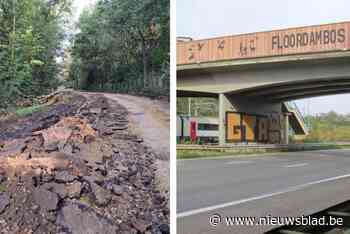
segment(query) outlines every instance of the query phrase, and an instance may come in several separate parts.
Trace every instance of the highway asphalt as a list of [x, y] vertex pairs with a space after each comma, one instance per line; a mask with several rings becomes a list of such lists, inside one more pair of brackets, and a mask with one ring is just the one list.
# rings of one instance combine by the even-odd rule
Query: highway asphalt
[[293, 216], [308, 215], [336, 204], [350, 199], [350, 150], [326, 150], [322, 151], [296, 152], [291, 153], [269, 154], [257, 156], [241, 157], [229, 157], [210, 159], [178, 160], [177, 165], [177, 191], [178, 233], [263, 233], [274, 226], [254, 227], [237, 226], [231, 227], [224, 225], [214, 227], [209, 224], [209, 217], [213, 214], [236, 216], [250, 216], [259, 217], [268, 215], [277, 216]]

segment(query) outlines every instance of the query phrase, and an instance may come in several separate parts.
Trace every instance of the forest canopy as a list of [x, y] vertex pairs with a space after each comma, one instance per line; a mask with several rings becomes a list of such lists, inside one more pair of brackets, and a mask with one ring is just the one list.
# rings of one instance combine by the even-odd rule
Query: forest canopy
[[5, 108], [15, 104], [18, 100], [47, 93], [58, 85], [57, 75], [58, 71], [57, 57], [62, 53], [62, 43], [65, 38], [65, 28], [68, 18], [71, 14], [71, 10], [72, 0], [7, 0], [5, 1], [0, 1], [0, 108]]
[[72, 51], [72, 62], [70, 72], [70, 79], [74, 87], [85, 90], [104, 91], [113, 91], [133, 93], [137, 94], [162, 95], [168, 95], [169, 91], [169, 46], [170, 48], [169, 0], [100, 0], [94, 7], [85, 10], [80, 17], [78, 25], [78, 29], [79, 33], [75, 36]]
[[100, 91], [124, 92], [152, 96], [169, 95], [169, 59], [170, 35], [169, 12], [170, 5], [169, 0], [97, 0], [95, 5], [83, 11], [76, 25], [76, 29], [72, 30], [73, 21], [72, 6], [74, 0], [8, 0], [0, 2], [0, 109], [6, 109], [50, 92], [57, 88], [60, 84], [77, 89]]

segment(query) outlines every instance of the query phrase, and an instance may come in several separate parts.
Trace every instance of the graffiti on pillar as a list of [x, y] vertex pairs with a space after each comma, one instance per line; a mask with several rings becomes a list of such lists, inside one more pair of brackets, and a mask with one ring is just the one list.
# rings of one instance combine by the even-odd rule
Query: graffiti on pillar
[[226, 138], [228, 141], [237, 142], [241, 141], [242, 134], [240, 133], [242, 132], [241, 127], [241, 117], [239, 113], [231, 112], [227, 112], [226, 115], [226, 127], [227, 125], [226, 134]]
[[270, 131], [269, 134], [269, 143], [274, 144], [280, 144], [281, 142], [281, 135], [280, 131]]
[[256, 138], [257, 128], [257, 116], [253, 115], [243, 114], [242, 117], [242, 128], [243, 126], [242, 133], [242, 141], [251, 142], [253, 142], [257, 140]]
[[229, 142], [268, 142], [268, 119], [266, 116], [251, 114], [236, 112], [226, 112], [226, 127], [227, 125], [226, 134], [226, 140]]
[[281, 143], [281, 130], [282, 116], [278, 113], [273, 113], [269, 115], [262, 115], [250, 114], [238, 112], [226, 112], [226, 142], [253, 142], [270, 143], [277, 144]]
[[281, 123], [282, 123], [281, 119], [281, 115], [277, 113], [273, 113], [269, 115], [269, 131], [277, 131], [281, 129]]
[[266, 117], [261, 117], [259, 118], [258, 119], [258, 142], [267, 142], [268, 140], [268, 118]]
[[281, 129], [282, 122], [281, 118], [282, 116], [278, 113], [273, 113], [269, 115], [269, 143], [276, 144], [281, 143]]

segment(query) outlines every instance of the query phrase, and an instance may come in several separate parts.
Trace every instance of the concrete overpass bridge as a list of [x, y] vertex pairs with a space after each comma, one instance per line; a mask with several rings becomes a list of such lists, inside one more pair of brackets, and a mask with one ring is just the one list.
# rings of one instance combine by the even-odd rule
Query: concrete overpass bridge
[[181, 97], [217, 97], [219, 101], [219, 144], [244, 141], [276, 143], [288, 143], [288, 132], [290, 124], [297, 134], [307, 134], [302, 118], [293, 107], [288, 106], [285, 102], [299, 99], [326, 95], [346, 93], [350, 92], [350, 22], [297, 28], [224, 37], [196, 41], [178, 42], [177, 47], [177, 95]]

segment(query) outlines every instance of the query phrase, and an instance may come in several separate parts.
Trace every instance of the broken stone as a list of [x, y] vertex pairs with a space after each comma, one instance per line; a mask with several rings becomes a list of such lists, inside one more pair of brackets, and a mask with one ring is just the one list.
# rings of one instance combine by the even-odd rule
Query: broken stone
[[32, 132], [36, 132], [41, 130], [46, 129], [55, 124], [59, 121], [60, 117], [56, 114], [51, 113], [47, 113], [47, 114], [43, 116], [38, 120], [37, 121], [37, 125], [31, 128]]
[[112, 225], [110, 221], [100, 216], [94, 212], [86, 206], [82, 204], [73, 203], [69, 203], [63, 207], [58, 216], [57, 220], [57, 224], [64, 227], [69, 233], [80, 234], [92, 234], [96, 233], [105, 234], [113, 234], [117, 233], [118, 229], [117, 227]]
[[160, 226], [158, 227], [161, 233], [164, 234], [170, 234], [170, 228], [168, 224], [160, 224], [162, 225], [158, 225]]
[[59, 201], [58, 198], [57, 194], [41, 188], [34, 190], [33, 195], [35, 203], [39, 205], [43, 210], [48, 211], [52, 211], [57, 209], [58, 201]]
[[0, 157], [10, 157], [17, 156], [24, 152], [25, 148], [26, 148], [26, 144], [24, 139], [20, 139], [22, 140], [13, 140], [9, 142], [6, 142], [4, 146], [0, 151]]
[[108, 136], [113, 135], [114, 132], [113, 129], [105, 127], [104, 127], [100, 129], [99, 130], [100, 134], [103, 136]]
[[49, 184], [45, 184], [43, 187], [55, 193], [61, 198], [63, 199], [67, 197], [67, 192], [64, 184], [52, 183], [47, 183]]
[[68, 185], [66, 189], [67, 193], [70, 198], [79, 198], [81, 194], [82, 188], [82, 186], [80, 182], [75, 182], [72, 184]]
[[6, 181], [7, 179], [6, 175], [4, 174], [6, 173], [0, 173], [0, 184]]
[[[19, 137], [28, 139], [19, 157], [0, 160], [0, 164], [5, 171], [5, 175], [8, 179], [6, 183], [7, 194], [11, 194], [10, 204], [4, 213], [6, 221], [4, 232], [11, 230], [17, 233], [58, 233], [62, 234], [75, 233], [91, 234], [96, 233], [146, 234], [155, 233], [159, 234], [169, 232], [167, 222], [169, 218], [168, 199], [157, 197], [158, 192], [153, 184], [155, 180], [154, 167], [155, 156], [149, 152], [147, 144], [138, 144], [141, 140], [138, 135], [133, 135], [126, 131], [128, 124], [128, 117], [126, 109], [112, 101], [110, 107], [106, 98], [102, 98], [93, 105], [67, 100], [67, 104], [60, 106], [61, 110], [49, 106], [49, 113], [42, 113], [30, 119], [25, 119], [23, 125], [15, 125], [13, 129], [17, 128], [15, 135], [1, 126], [0, 139], [4, 148], [7, 140]], [[31, 129], [40, 129], [46, 124], [36, 123], [42, 120], [47, 123], [55, 120], [56, 116], [59, 122], [33, 135]], [[93, 101], [100, 96], [94, 94], [87, 99]], [[100, 136], [104, 132], [113, 136], [106, 138]], [[44, 139], [42, 132], [48, 132], [50, 137]], [[95, 114], [91, 113], [91, 108], [98, 108]], [[29, 154], [28, 160], [23, 159], [23, 154]], [[145, 220], [132, 222], [134, 217]], [[97, 131], [91, 129], [92, 124], [98, 127]], [[32, 186], [32, 178], [34, 178], [37, 187]], [[108, 110], [101, 110], [104, 104]], [[0, 145], [0, 152], [4, 151]], [[44, 190], [37, 193], [38, 189]], [[13, 193], [15, 187], [17, 192]]]
[[55, 176], [55, 178], [57, 182], [66, 183], [72, 182], [78, 177], [69, 174], [67, 171], [62, 171], [58, 172]]
[[57, 127], [56, 125], [39, 133], [43, 134], [42, 135], [44, 139], [44, 144], [45, 148], [54, 148], [56, 145], [58, 148], [58, 143], [61, 142], [62, 142], [64, 145], [67, 140], [72, 134], [72, 130], [64, 127]]
[[144, 140], [141, 138], [137, 138], [136, 141], [138, 143], [142, 143]]
[[67, 144], [63, 147], [62, 152], [69, 155], [73, 153], [73, 146], [71, 144]]
[[5, 193], [1, 193], [0, 196], [0, 214], [3, 213], [10, 203], [10, 197]]
[[113, 131], [119, 131], [128, 129], [128, 126], [126, 125], [123, 125], [119, 126], [115, 126], [110, 129]]
[[124, 190], [122, 186], [117, 185], [113, 184], [112, 187], [112, 192], [117, 195], [119, 196], [122, 195], [122, 194]]
[[95, 183], [99, 184], [103, 182], [104, 181], [96, 176], [92, 175], [88, 176], [84, 176], [83, 179], [84, 181], [89, 182], [87, 183], [91, 186]]
[[91, 143], [92, 142], [96, 139], [95, 136], [89, 135], [88, 135], [84, 137], [84, 143], [87, 144]]
[[102, 109], [100, 108], [92, 108], [88, 111], [93, 114], [97, 114], [97, 115], [101, 113], [102, 111]]
[[45, 183], [46, 183], [50, 182], [54, 180], [54, 178], [53, 174], [49, 173], [43, 173], [41, 179], [42, 177], [42, 181]]
[[33, 205], [31, 208], [31, 210], [35, 213], [36, 213], [40, 210], [40, 206], [38, 205]]
[[131, 165], [133, 166], [129, 168], [129, 177], [131, 177], [137, 174], [138, 172], [138, 170], [136, 166], [135, 165]]
[[100, 172], [101, 175], [105, 177], [106, 175], [107, 177], [107, 173], [108, 174], [106, 169], [102, 166], [98, 166], [100, 167], [96, 167], [95, 171], [98, 172]]
[[45, 146], [45, 151], [49, 153], [54, 152], [59, 150], [59, 146], [58, 148], [59, 142], [57, 141], [55, 142], [53, 142]]
[[94, 183], [90, 185], [93, 193], [94, 195], [96, 205], [103, 207], [107, 205], [111, 200], [111, 193], [107, 190], [104, 189], [98, 185]]
[[151, 224], [146, 222], [147, 221], [141, 220], [137, 220], [135, 219], [132, 223], [133, 227], [139, 231], [141, 233], [146, 233], [144, 232], [148, 229], [147, 228], [151, 226]]

